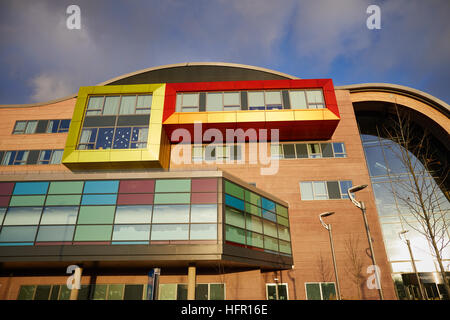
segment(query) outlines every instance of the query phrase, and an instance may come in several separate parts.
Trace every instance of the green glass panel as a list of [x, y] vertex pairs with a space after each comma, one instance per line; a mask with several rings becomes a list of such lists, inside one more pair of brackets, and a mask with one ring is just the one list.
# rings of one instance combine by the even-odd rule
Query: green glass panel
[[101, 284], [102, 285], [96, 284], [95, 286], [93, 299], [96, 300], [106, 300], [107, 289], [107, 285]]
[[245, 208], [246, 212], [250, 213], [254, 215], [261, 216], [261, 208], [256, 206], [249, 203], [245, 203]]
[[277, 214], [282, 216], [286, 218], [288, 218], [288, 212], [287, 208], [282, 206], [278, 204], [276, 204], [276, 212]]
[[154, 204], [186, 204], [190, 203], [190, 193], [159, 193], [154, 195]]
[[258, 195], [250, 191], [246, 190], [245, 191], [245, 199], [246, 201], [258, 206], [261, 206], [261, 197]]
[[191, 183], [190, 179], [167, 179], [163, 180], [156, 180], [155, 188], [155, 192], [190, 192], [191, 190]]
[[60, 287], [62, 286], [58, 285], [53, 285], [52, 288], [50, 295], [50, 300], [58, 300], [59, 293], [60, 291]]
[[208, 284], [196, 284], [195, 289], [195, 300], [208, 300]]
[[245, 230], [233, 227], [233, 226], [226, 225], [226, 240], [243, 244], [245, 244]]
[[187, 284], [178, 284], [177, 287], [177, 295], [176, 299], [179, 300], [187, 300], [188, 296], [187, 295]]
[[277, 220], [278, 224], [280, 224], [284, 226], [289, 226], [289, 221], [288, 219], [277, 215]]
[[210, 300], [224, 300], [225, 298], [225, 288], [224, 284], [210, 284]]
[[79, 205], [80, 201], [81, 195], [48, 195], [46, 201], [46, 205]]
[[54, 182], [51, 182], [48, 194], [81, 194], [83, 189], [83, 181], [58, 181]]
[[159, 287], [159, 300], [176, 300], [177, 298], [177, 284], [160, 284]]
[[264, 237], [264, 248], [268, 250], [277, 251], [278, 251], [278, 241], [277, 239], [265, 236]]
[[278, 235], [279, 239], [286, 240], [286, 241], [290, 241], [290, 237], [289, 228], [279, 225], [278, 226]]
[[68, 285], [63, 285], [60, 287], [59, 300], [68, 300], [70, 299], [70, 295], [71, 291], [67, 286]]
[[307, 300], [321, 300], [320, 287], [319, 283], [308, 283], [307, 282], [306, 287]]
[[78, 224], [112, 224], [114, 217], [115, 206], [81, 206], [80, 209], [78, 221]]
[[225, 181], [225, 191], [226, 193], [241, 199], [244, 199], [244, 189], [235, 184], [228, 181]]
[[246, 229], [249, 230], [256, 232], [262, 233], [263, 231], [262, 226], [262, 222], [260, 218], [254, 216], [248, 215], [246, 217]]
[[264, 246], [263, 236], [261, 234], [253, 233], [248, 231], [246, 232], [247, 238], [247, 244], [251, 246], [256, 247], [263, 248]]
[[74, 241], [109, 241], [111, 238], [112, 229], [112, 225], [108, 226], [100, 225], [99, 226], [93, 225], [87, 225], [85, 226], [77, 226]]
[[228, 207], [226, 207], [226, 211], [225, 215], [226, 221], [227, 224], [243, 228], [245, 228], [245, 218], [244, 214], [241, 212]]
[[135, 284], [131, 284], [129, 285], [125, 285], [123, 300], [142, 300], [143, 297], [143, 293], [144, 285]]
[[32, 196], [12, 196], [11, 200], [10, 201], [10, 206], [43, 206], [45, 200], [45, 196], [39, 195], [34, 195]]
[[20, 287], [20, 289], [19, 294], [17, 300], [33, 300], [33, 298], [36, 287], [35, 285], [24, 285]]
[[267, 235], [274, 237], [278, 237], [276, 224], [268, 221], [266, 220], [262, 220], [264, 221], [263, 226], [264, 224], [264, 234]]
[[122, 284], [116, 284], [112, 285], [109, 285], [108, 296], [108, 300], [122, 300], [123, 298], [124, 285]]
[[280, 240], [279, 242], [280, 252], [290, 254], [292, 253], [291, 250], [290, 242], [282, 241]]
[[50, 290], [51, 292], [51, 286], [49, 285], [38, 285], [36, 289], [36, 294], [35, 292], [34, 300], [49, 300]]

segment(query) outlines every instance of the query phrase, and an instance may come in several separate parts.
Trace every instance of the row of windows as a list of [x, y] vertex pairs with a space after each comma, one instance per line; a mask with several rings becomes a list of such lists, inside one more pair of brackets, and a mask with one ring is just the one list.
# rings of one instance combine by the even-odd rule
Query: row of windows
[[346, 151], [344, 143], [298, 143], [294, 144], [290, 143], [285, 143], [277, 145], [271, 145], [271, 157], [277, 159], [321, 158], [342, 158], [346, 157]]
[[89, 99], [86, 111], [86, 116], [97, 115], [114, 115], [137, 114], [150, 114], [151, 107], [152, 103], [152, 95], [126, 95], [104, 96], [93, 96], [89, 97]]
[[164, 193], [217, 193], [217, 178], [195, 178], [193, 179], [149, 179], [127, 180], [99, 180], [77, 181], [41, 181], [19, 182], [0, 182], [0, 195], [35, 195], [56, 194], [97, 194], [120, 193], [141, 194]]
[[[225, 284], [221, 283], [210, 283], [208, 284], [196, 284], [195, 291], [195, 300], [225, 300]], [[175, 284], [160, 284], [158, 288], [158, 300], [187, 300], [187, 284]]]
[[45, 133], [61, 133], [68, 132], [70, 125], [71, 119], [63, 119], [61, 120], [24, 120], [16, 121], [13, 131], [13, 134], [24, 134]]
[[146, 148], [148, 135], [148, 127], [107, 127], [105, 128], [85, 128], [82, 130], [78, 146], [78, 149], [82, 150], [95, 149], [129, 149]]
[[281, 90], [259, 91], [216, 92], [177, 93], [176, 112], [228, 111], [239, 110], [265, 110], [288, 109], [318, 109], [325, 108], [323, 94], [321, 89], [313, 89], [309, 90]]
[[[142, 300], [146, 299], [145, 285], [141, 284], [97, 284], [93, 285], [82, 285], [78, 292], [78, 300]], [[66, 285], [21, 285], [17, 299], [20, 300], [69, 300], [71, 291]]]
[[0, 151], [0, 161], [1, 165], [22, 165], [45, 164], [60, 164], [62, 159], [63, 150], [16, 150], [14, 151]]
[[301, 200], [320, 200], [343, 199], [348, 199], [347, 190], [352, 187], [352, 181], [311, 181], [307, 182], [300, 182]]

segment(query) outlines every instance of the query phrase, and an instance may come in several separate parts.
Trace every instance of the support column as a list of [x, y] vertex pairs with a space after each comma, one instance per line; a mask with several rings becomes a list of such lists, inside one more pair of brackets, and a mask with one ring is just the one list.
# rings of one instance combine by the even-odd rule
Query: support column
[[73, 282], [71, 282], [72, 288], [70, 294], [70, 300], [77, 300], [79, 291], [78, 286], [81, 286], [81, 278], [83, 269], [80, 267], [78, 267], [74, 269], [74, 272], [72, 276], [70, 276], [68, 282], [67, 280], [67, 284], [69, 284], [69, 280]]
[[187, 299], [190, 300], [195, 300], [195, 296], [196, 276], [196, 268], [195, 264], [189, 264], [188, 269], [188, 286]]

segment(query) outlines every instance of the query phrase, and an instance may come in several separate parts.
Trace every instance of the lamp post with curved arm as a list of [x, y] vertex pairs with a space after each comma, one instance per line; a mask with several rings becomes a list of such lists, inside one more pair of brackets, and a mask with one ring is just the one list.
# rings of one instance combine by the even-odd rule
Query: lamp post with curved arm
[[333, 243], [332, 232], [331, 224], [326, 224], [323, 220], [323, 218], [334, 214], [336, 212], [324, 212], [319, 215], [319, 219], [323, 227], [328, 230], [330, 241], [332, 256], [334, 269], [336, 282], [336, 287], [337, 299], [341, 301], [340, 288], [338, 277], [337, 267], [336, 263], [334, 247]]

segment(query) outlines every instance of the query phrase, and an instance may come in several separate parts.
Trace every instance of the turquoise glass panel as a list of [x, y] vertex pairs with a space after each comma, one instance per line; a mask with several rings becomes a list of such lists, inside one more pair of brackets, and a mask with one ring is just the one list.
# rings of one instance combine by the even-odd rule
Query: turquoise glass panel
[[263, 197], [262, 198], [262, 208], [268, 210], [275, 212], [275, 210], [276, 206], [274, 202], [270, 200]]
[[244, 201], [234, 197], [227, 194], [225, 194], [225, 204], [238, 209], [244, 211], [245, 209]]
[[49, 182], [17, 182], [14, 189], [13, 194], [16, 195], [22, 195], [41, 194], [46, 194], [48, 188]]
[[82, 198], [81, 204], [84, 205], [105, 205], [112, 204], [110, 205], [116, 204], [117, 196], [116, 194], [104, 194], [98, 195], [88, 194], [84, 194]]

